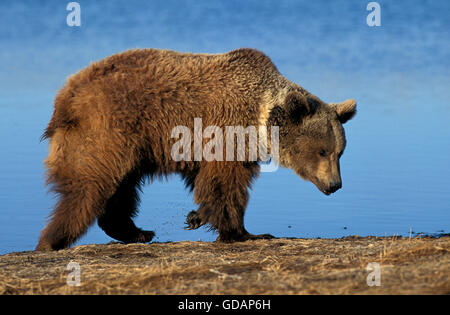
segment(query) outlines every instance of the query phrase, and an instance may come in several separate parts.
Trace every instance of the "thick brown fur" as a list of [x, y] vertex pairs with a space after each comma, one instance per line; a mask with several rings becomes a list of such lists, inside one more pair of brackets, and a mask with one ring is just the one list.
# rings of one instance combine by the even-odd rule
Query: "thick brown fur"
[[331, 162], [326, 165], [315, 155], [311, 157], [306, 153], [324, 146], [336, 161], [336, 152], [344, 149], [345, 138], [339, 117], [351, 118], [355, 110], [354, 102], [348, 103], [342, 113], [338, 114], [339, 104], [328, 105], [282, 76], [267, 56], [253, 49], [241, 49], [218, 55], [180, 53], [154, 49], [130, 50], [92, 64], [71, 77], [55, 98], [54, 114], [42, 138], [50, 140], [50, 152], [45, 162], [48, 169], [48, 182], [59, 198], [48, 225], [42, 232], [37, 250], [65, 249], [78, 239], [96, 219], [101, 228], [110, 236], [124, 242], [149, 242], [155, 233], [137, 228], [131, 218], [137, 214], [140, 187], [146, 178], [152, 179], [176, 173], [181, 174], [200, 208], [191, 216], [198, 225], [208, 224], [219, 233], [218, 240], [233, 241], [269, 236], [253, 236], [244, 229], [244, 213], [249, 198], [248, 189], [259, 172], [258, 162], [252, 161], [235, 162], [175, 161], [171, 158], [171, 149], [176, 140], [171, 138], [171, 131], [176, 126], [186, 126], [193, 130], [194, 118], [200, 117], [204, 126], [257, 126], [261, 124], [280, 125], [280, 160], [282, 165], [290, 167], [303, 177], [313, 181], [323, 192], [328, 192], [326, 186], [327, 176], [336, 178], [338, 170]]

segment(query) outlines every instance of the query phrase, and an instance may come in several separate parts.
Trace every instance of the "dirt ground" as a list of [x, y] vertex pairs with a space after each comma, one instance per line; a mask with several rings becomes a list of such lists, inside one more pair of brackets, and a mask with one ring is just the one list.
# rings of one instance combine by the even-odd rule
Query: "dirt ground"
[[[450, 237], [433, 238], [361, 237], [354, 236], [341, 239], [280, 239], [251, 241], [231, 244], [200, 242], [187, 242], [140, 244], [109, 244], [80, 246], [56, 252], [26, 252], [12, 253], [0, 256], [0, 294], [295, 294], [450, 294]], [[78, 279], [76, 269], [66, 270], [69, 262], [76, 262], [80, 267]], [[80, 286], [67, 285], [77, 280], [80, 279]], [[376, 263], [373, 268], [366, 269], [370, 263]]]

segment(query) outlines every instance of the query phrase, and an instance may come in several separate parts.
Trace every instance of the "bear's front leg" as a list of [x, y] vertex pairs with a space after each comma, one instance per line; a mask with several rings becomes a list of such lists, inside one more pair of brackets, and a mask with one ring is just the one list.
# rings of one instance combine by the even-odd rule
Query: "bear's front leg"
[[[185, 229], [188, 230], [192, 230], [197, 229], [202, 226], [206, 224], [206, 222], [203, 222], [200, 216], [198, 211], [193, 210], [186, 216], [186, 220], [185, 223], [186, 225]], [[244, 241], [246, 240], [267, 239], [271, 239], [275, 237], [269, 234], [263, 234], [257, 235], [251, 234], [245, 231], [246, 234], [244, 236], [237, 239], [232, 239], [227, 241]], [[228, 240], [226, 238], [220, 239], [220, 235], [217, 241], [226, 241]]]
[[[256, 163], [234, 162], [204, 162], [195, 180], [194, 189], [195, 202], [200, 204], [198, 211], [189, 213], [189, 220], [188, 225], [194, 229], [204, 224], [209, 224], [211, 228], [217, 230], [219, 235], [217, 241], [231, 242], [262, 238], [273, 238], [270, 234], [257, 235], [253, 235], [247, 232], [244, 226], [244, 215], [249, 197], [248, 189], [252, 181], [259, 173], [259, 165]], [[197, 223], [192, 226], [192, 222]]]

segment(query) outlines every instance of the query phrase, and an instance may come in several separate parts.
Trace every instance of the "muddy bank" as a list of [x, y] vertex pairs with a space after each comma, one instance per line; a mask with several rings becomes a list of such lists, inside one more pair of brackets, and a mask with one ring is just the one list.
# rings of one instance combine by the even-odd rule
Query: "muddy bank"
[[[80, 246], [56, 252], [26, 252], [12, 253], [0, 256], [0, 294], [450, 294], [450, 237], [413, 239], [390, 237], [383, 238], [373, 237], [349, 237], [342, 239], [282, 239], [250, 241], [243, 243], [228, 244], [199, 242], [188, 242], [141, 244], [109, 244]], [[75, 262], [71, 270], [66, 270], [69, 262]], [[381, 272], [375, 275], [377, 263]], [[370, 270], [365, 269], [371, 263], [375, 263]], [[71, 286], [79, 280], [80, 286]], [[81, 267], [78, 275], [76, 266]]]

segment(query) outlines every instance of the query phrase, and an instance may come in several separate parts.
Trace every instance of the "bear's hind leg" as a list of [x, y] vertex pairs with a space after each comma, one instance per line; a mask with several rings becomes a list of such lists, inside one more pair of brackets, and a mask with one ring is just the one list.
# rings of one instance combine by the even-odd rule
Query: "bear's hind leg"
[[42, 232], [36, 250], [56, 250], [68, 247], [84, 234], [95, 221], [104, 214], [108, 202], [119, 188], [120, 184], [129, 172], [137, 166], [138, 156], [136, 148], [119, 134], [111, 131], [93, 130], [88, 133], [74, 128], [70, 129], [58, 129], [52, 136], [50, 143], [50, 153], [45, 163], [48, 169], [48, 177], [47, 182], [52, 186], [52, 190], [58, 194], [59, 200], [51, 216], [51, 220]]
[[139, 194], [140, 182], [141, 176], [136, 172], [132, 172], [125, 177], [117, 190], [112, 197], [108, 200], [103, 214], [98, 217], [98, 225], [103, 229], [106, 234], [115, 239], [125, 243], [143, 243], [150, 242], [155, 235], [153, 231], [148, 231], [142, 230], [135, 225], [132, 219], [137, 213], [137, 208], [140, 201]]
[[52, 219], [41, 233], [40, 240], [35, 250], [57, 250], [69, 247], [73, 243], [87, 231], [103, 208], [105, 199], [99, 187], [93, 184], [78, 184], [74, 183], [68, 184], [57, 186], [60, 198], [52, 214]]

